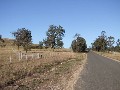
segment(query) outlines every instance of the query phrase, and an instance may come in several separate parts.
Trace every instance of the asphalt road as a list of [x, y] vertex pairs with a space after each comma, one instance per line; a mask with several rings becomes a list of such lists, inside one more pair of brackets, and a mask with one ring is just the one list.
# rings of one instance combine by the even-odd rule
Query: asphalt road
[[117, 62], [113, 60], [103, 57], [92, 52], [89, 52], [88, 55], [87, 64], [86, 64], [84, 69], [81, 74], [80, 77], [77, 82], [74, 88], [76, 89], [74, 90], [120, 90], [120, 62]]

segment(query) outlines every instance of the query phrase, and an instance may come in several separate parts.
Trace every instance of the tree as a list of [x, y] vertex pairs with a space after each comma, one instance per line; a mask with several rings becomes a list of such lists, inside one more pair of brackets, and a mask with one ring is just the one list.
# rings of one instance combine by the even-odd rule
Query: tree
[[94, 50], [94, 43], [91, 43], [91, 47], [92, 45], [91, 49]]
[[43, 39], [43, 45], [46, 49], [49, 48], [50, 45], [47, 39]]
[[109, 50], [113, 51], [112, 50], [112, 47], [115, 41], [114, 42], [114, 37], [110, 36], [108, 38], [107, 44], [109, 48]]
[[43, 47], [43, 42], [41, 40], [39, 43], [39, 48], [42, 49]]
[[58, 40], [57, 41], [57, 48], [63, 48], [64, 43], [62, 42], [64, 41]]
[[104, 31], [102, 31], [101, 34], [101, 38], [102, 38], [106, 39], [107, 37], [105, 34], [107, 33]]
[[4, 39], [2, 39], [2, 35], [0, 35], [0, 45], [1, 47], [5, 47], [6, 45]]
[[86, 41], [83, 37], [77, 36], [78, 37], [74, 40], [72, 42], [71, 46], [73, 51], [76, 52], [84, 52], [86, 49], [87, 48]]
[[102, 39], [100, 37], [96, 39], [94, 43], [94, 47], [96, 51], [98, 51], [102, 50]]
[[103, 31], [101, 33], [101, 39], [102, 47], [102, 51], [105, 51], [107, 48], [107, 36], [105, 35], [106, 33], [107, 32]]
[[94, 42], [92, 45], [93, 48], [97, 51], [105, 51], [107, 48], [107, 36], [105, 34], [107, 33], [104, 31], [102, 31], [100, 36], [98, 36], [98, 37]]
[[19, 46], [23, 46], [23, 47], [27, 54], [28, 48], [29, 50], [32, 43], [32, 40], [31, 31], [27, 29], [23, 28], [22, 28], [20, 29], [19, 29], [15, 32], [11, 33], [14, 35], [15, 39], [15, 43], [18, 47], [19, 50]]
[[120, 52], [120, 39], [118, 39], [116, 43], [117, 45], [115, 47], [115, 51]]
[[2, 39], [2, 35], [0, 35], [0, 41]]
[[76, 47], [76, 40], [73, 40], [71, 46], [71, 47], [73, 51], [73, 52], [77, 52]]
[[77, 39], [75, 38], [80, 37], [80, 35], [81, 34], [77, 33], [74, 35], [74, 39]]
[[120, 48], [120, 39], [118, 39], [116, 43], [118, 47], [119, 46]]
[[103, 38], [100, 37], [96, 39], [94, 43], [93, 43], [96, 50], [99, 51], [105, 51], [107, 48], [107, 40]]
[[47, 46], [53, 48], [54, 50], [55, 47], [59, 47], [63, 46], [63, 44], [62, 40], [64, 36], [65, 31], [62, 26], [59, 25], [59, 26], [50, 25], [48, 31], [46, 32], [47, 38], [44, 42]]

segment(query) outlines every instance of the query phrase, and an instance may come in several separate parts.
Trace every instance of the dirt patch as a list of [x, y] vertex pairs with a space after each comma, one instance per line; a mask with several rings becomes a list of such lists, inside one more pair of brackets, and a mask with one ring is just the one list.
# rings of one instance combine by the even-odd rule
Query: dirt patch
[[81, 72], [82, 71], [87, 59], [87, 55], [85, 59], [85, 60], [82, 61], [82, 64], [77, 66], [73, 71], [73, 73], [71, 77], [70, 81], [68, 81], [68, 85], [65, 90], [74, 90], [74, 86], [76, 83], [78, 79]]

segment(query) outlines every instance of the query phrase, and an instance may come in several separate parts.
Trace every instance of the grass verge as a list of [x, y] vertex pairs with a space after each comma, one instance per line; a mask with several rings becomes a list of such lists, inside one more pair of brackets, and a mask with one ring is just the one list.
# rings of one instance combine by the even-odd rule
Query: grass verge
[[120, 61], [120, 53], [116, 52], [108, 52], [110, 53], [106, 52], [94, 52], [96, 53], [103, 56], [110, 58], [114, 60], [116, 60]]

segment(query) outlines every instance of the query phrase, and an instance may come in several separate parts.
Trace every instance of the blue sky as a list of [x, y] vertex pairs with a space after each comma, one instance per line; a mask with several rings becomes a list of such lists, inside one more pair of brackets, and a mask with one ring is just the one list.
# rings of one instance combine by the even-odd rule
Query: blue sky
[[65, 30], [66, 31], [64, 39], [63, 38], [65, 48], [69, 48], [73, 39], [73, 37], [75, 33], [79, 33], [80, 35], [86, 39], [88, 46], [90, 46], [97, 36], [100, 35], [101, 31], [106, 31], [108, 37], [109, 35], [114, 36], [116, 41], [120, 36], [120, 0], [0, 0], [0, 34], [1, 34], [3, 38], [13, 38], [13, 37], [10, 32], [14, 32], [15, 31], [19, 28], [23, 28], [24, 27], [27, 29], [31, 30], [33, 38], [33, 43], [39, 43], [39, 41], [42, 41], [45, 37], [46, 39], [46, 31], [48, 30], [49, 26], [50, 25], [54, 24], [55, 25], [62, 25]]

